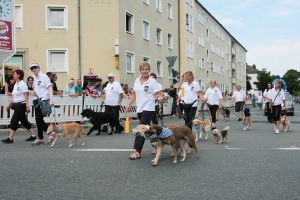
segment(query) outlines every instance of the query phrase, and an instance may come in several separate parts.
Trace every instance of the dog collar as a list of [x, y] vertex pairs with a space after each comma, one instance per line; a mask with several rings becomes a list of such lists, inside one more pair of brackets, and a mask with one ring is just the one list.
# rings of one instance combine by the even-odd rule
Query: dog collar
[[60, 133], [63, 129], [61, 126], [57, 125], [58, 129], [57, 129], [56, 133]]

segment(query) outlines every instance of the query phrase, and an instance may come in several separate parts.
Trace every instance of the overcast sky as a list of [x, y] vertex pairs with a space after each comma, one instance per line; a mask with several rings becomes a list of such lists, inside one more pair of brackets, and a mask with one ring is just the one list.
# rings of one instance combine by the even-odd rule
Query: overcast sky
[[289, 69], [295, 69], [300, 71], [300, 0], [198, 0], [247, 50], [247, 63], [251, 65], [255, 64], [258, 69], [266, 68], [272, 74], [281, 76]]

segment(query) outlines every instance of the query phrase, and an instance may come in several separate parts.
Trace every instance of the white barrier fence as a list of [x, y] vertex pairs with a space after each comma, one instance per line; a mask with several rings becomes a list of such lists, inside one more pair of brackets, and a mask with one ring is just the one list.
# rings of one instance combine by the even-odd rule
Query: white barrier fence
[[[64, 96], [62, 97], [58, 96], [54, 96], [54, 105], [55, 103], [54, 110], [52, 107], [52, 114], [48, 117], [44, 118], [45, 122], [52, 122], [81, 121], [82, 119], [81, 114], [80, 114], [82, 110], [87, 108], [91, 109], [95, 111], [100, 111], [104, 112], [105, 108], [104, 109], [104, 105], [101, 111], [101, 104], [102, 100], [100, 97], [96, 98], [88, 96], [84, 98], [82, 97], [74, 97]], [[12, 115], [14, 111], [12, 110], [6, 111], [6, 107], [11, 97], [12, 96], [6, 95], [0, 95], [0, 125], [6, 125], [10, 124], [10, 120]], [[133, 103], [129, 112], [125, 112], [125, 108], [128, 103], [129, 99], [128, 98], [124, 98], [120, 107], [120, 118], [124, 118], [128, 117], [133, 118], [137, 117], [136, 109], [136, 105], [137, 104]], [[33, 104], [32, 105], [33, 97], [29, 96], [29, 102], [31, 111], [28, 115], [28, 119], [30, 123], [35, 123], [35, 116]], [[164, 106], [163, 111], [164, 115], [170, 115], [171, 113], [173, 99], [170, 99], [163, 103]], [[231, 99], [224, 102], [226, 107], [231, 107]], [[201, 103], [199, 103], [198, 108], [201, 108]], [[251, 103], [250, 99], [247, 104]], [[205, 105], [204, 110], [207, 109]]]

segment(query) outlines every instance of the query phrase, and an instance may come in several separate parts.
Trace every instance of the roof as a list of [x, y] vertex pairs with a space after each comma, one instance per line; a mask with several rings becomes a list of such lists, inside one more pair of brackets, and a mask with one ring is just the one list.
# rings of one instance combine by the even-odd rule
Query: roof
[[256, 73], [260, 70], [257, 70], [255, 65], [251, 66], [247, 64], [246, 65], [246, 74], [258, 74]]

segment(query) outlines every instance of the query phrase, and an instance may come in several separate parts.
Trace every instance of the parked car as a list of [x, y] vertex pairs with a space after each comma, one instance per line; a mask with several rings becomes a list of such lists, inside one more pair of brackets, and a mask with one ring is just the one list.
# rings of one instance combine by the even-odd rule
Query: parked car
[[[294, 102], [292, 96], [287, 92], [285, 92], [286, 104], [286, 105], [288, 109], [287, 115], [294, 116]], [[282, 106], [281, 115], [284, 115], [285, 113], [285, 109], [283, 104], [280, 106]], [[264, 109], [264, 113], [266, 117], [267, 115], [267, 110], [265, 105]]]

